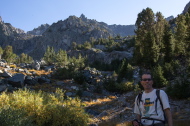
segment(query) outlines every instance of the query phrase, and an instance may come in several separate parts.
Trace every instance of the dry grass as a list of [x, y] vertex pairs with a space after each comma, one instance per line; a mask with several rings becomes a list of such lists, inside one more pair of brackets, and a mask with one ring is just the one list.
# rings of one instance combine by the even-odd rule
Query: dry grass
[[[32, 69], [28, 70], [30, 73], [33, 72], [35, 72], [37, 76], [48, 75], [52, 73], [52, 71], [47, 72], [44, 70], [37, 70]], [[8, 70], [8, 72], [10, 72], [12, 74], [21, 73], [25, 75], [29, 75], [27, 73], [23, 72], [17, 72], [11, 69], [12, 70]], [[16, 67], [16, 65], [10, 65], [10, 68], [14, 68], [21, 69], [23, 68]], [[1, 67], [0, 67], [0, 70], [5, 71], [3, 70], [7, 68]]]
[[39, 76], [43, 75], [47, 75], [52, 73], [52, 71], [48, 72], [47, 72], [44, 70], [36, 70], [32, 69], [28, 71], [30, 72], [34, 72], [37, 73], [35, 74]]
[[100, 99], [99, 97], [99, 99], [88, 102], [84, 102], [87, 106], [98, 105], [106, 102], [110, 102], [117, 97], [113, 96], [109, 96], [108, 98], [104, 98]]

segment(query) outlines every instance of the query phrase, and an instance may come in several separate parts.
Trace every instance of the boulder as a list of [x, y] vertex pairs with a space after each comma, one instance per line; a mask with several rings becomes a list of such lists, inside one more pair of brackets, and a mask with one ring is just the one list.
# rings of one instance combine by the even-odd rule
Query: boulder
[[8, 87], [4, 84], [2, 85], [0, 85], [0, 92], [5, 91], [7, 88]]
[[7, 71], [2, 72], [4, 73], [0, 73], [0, 76], [3, 77], [7, 78], [12, 77], [12, 74]]
[[24, 85], [25, 75], [21, 73], [18, 73], [13, 76], [9, 78], [8, 79], [8, 83], [14, 87], [23, 87]]
[[34, 78], [33, 78], [30, 76], [26, 76], [24, 82], [25, 85], [34, 85], [38, 84], [38, 81]]

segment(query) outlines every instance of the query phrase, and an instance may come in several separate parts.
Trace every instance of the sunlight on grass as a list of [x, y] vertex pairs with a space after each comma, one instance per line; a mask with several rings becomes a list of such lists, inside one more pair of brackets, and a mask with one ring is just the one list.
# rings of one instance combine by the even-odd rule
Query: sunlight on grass
[[113, 99], [117, 99], [116, 98], [115, 96], [110, 96], [107, 98], [100, 99], [99, 97], [99, 99], [88, 102], [83, 102], [88, 106], [95, 105], [104, 103], [105, 102], [109, 102], [113, 100]]
[[30, 72], [34, 72], [37, 73], [35, 74], [39, 76], [42, 75], [47, 75], [51, 73], [53, 71], [47, 72], [44, 70], [36, 70], [32, 69], [28, 71]]

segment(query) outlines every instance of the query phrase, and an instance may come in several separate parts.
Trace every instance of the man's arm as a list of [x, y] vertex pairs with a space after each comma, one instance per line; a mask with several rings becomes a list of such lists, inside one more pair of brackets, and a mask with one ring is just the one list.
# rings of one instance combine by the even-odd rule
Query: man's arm
[[170, 108], [166, 108], [168, 109], [164, 109], [167, 119], [168, 123], [168, 126], [173, 126], [172, 118], [172, 114], [171, 113]]
[[140, 126], [139, 123], [137, 123], [140, 122], [141, 117], [140, 116], [139, 114], [136, 114], [136, 119], [139, 120], [137, 121], [139, 122], [136, 121], [131, 122], [133, 123], [133, 126]]
[[140, 123], [141, 119], [141, 116], [138, 114], [136, 114], [136, 118]]

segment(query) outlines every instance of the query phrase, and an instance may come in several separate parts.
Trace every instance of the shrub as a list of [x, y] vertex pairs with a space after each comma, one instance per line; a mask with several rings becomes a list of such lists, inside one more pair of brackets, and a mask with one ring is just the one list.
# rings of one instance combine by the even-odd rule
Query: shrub
[[28, 116], [26, 111], [23, 109], [15, 109], [8, 107], [9, 108], [4, 107], [0, 109], [0, 125], [3, 126], [35, 126], [35, 124], [31, 121], [33, 120], [32, 117]]
[[85, 81], [85, 77], [82, 72], [76, 72], [74, 76], [74, 81], [79, 84], [83, 84]]
[[113, 92], [117, 92], [124, 93], [130, 91], [134, 89], [133, 83], [128, 81], [127, 82], [123, 82], [119, 83], [117, 82], [113, 79], [107, 79], [109, 80], [105, 80], [103, 84], [105, 88], [109, 91]]
[[57, 79], [69, 79], [73, 78], [73, 76], [74, 72], [67, 68], [60, 68], [55, 72], [57, 73], [54, 73], [53, 77]]
[[123, 59], [122, 63], [118, 71], [118, 79], [117, 80], [118, 82], [122, 82], [122, 81], [124, 78], [130, 81], [133, 79], [133, 67], [128, 63], [127, 59]]
[[127, 91], [132, 91], [134, 88], [134, 86], [132, 82], [130, 82], [126, 81], [128, 82], [123, 82], [116, 85], [117, 90], [122, 93], [129, 92]]
[[115, 80], [111, 78], [112, 79], [108, 79], [104, 80], [103, 84], [106, 90], [113, 92], [117, 91], [116, 86], [116, 81]]
[[167, 88], [166, 92], [172, 97], [180, 99], [184, 99], [190, 97], [190, 83], [189, 76], [190, 76], [188, 67], [181, 67], [181, 69], [178, 69], [178, 70], [180, 74], [178, 75], [179, 76], [174, 79], [176, 80], [171, 81], [171, 84], [167, 86]]
[[168, 94], [169, 95], [174, 98], [182, 99], [189, 98], [190, 96], [190, 91], [189, 93], [190, 87], [190, 82], [186, 81], [187, 82], [180, 82], [180, 80], [175, 80], [174, 84], [170, 84], [167, 88], [166, 91]]
[[137, 85], [134, 85], [134, 94], [137, 95], [142, 91], [142, 89], [139, 84], [135, 84]]
[[[58, 126], [62, 125], [67, 126], [71, 125], [80, 126], [87, 126], [88, 120], [88, 116], [84, 111], [83, 105], [81, 101], [78, 99], [72, 99], [68, 97], [67, 98], [64, 96], [64, 92], [60, 89], [57, 89], [55, 93], [53, 94], [47, 93], [40, 91], [37, 92], [28, 90], [27, 89], [23, 90], [19, 90], [9, 94], [3, 93], [0, 97], [0, 102], [3, 104], [0, 104], [1, 111], [0, 116], [0, 120], [3, 120], [5, 116], [4, 113], [6, 112], [11, 118], [11, 122], [5, 123], [7, 122], [3, 122], [2, 126], [6, 125], [11, 123], [11, 125], [17, 123], [17, 122], [21, 123], [20, 126], [28, 126], [24, 124], [26, 121], [32, 123], [28, 123], [28, 124], [40, 126]], [[19, 116], [19, 114], [21, 118], [14, 118], [18, 116]], [[14, 117], [10, 116], [13, 115], [18, 115]], [[7, 110], [6, 107], [9, 106]], [[24, 118], [21, 117], [26, 117]]]

